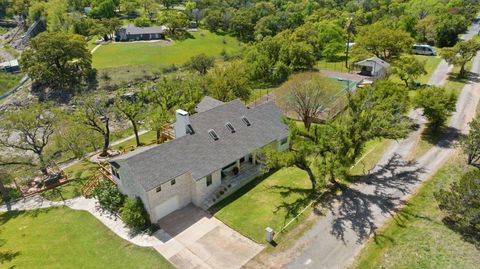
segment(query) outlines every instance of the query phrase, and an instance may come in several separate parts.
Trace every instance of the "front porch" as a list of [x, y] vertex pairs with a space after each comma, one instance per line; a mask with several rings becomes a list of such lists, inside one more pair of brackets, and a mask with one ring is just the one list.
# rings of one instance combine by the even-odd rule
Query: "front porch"
[[242, 187], [257, 177], [262, 171], [262, 165], [256, 162], [254, 157], [250, 159], [246, 159], [243, 161], [238, 160], [235, 165], [231, 168], [231, 164], [222, 169], [222, 178], [221, 184], [218, 188], [205, 198], [201, 206], [202, 209], [206, 210], [215, 204], [222, 200]]

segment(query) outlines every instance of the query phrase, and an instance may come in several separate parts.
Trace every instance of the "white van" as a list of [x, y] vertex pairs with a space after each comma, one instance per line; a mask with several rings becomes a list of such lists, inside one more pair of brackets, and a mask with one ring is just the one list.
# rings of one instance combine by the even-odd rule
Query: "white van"
[[437, 54], [435, 49], [431, 46], [429, 45], [425, 45], [415, 44], [412, 49], [412, 51], [414, 54], [425, 55], [435, 55]]

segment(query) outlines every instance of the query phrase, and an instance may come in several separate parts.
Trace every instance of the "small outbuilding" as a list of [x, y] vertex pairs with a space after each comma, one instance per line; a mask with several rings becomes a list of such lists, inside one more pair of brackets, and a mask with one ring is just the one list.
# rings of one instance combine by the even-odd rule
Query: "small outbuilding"
[[0, 63], [0, 72], [13, 73], [15, 73], [20, 72], [20, 68], [18, 60], [17, 59], [9, 61]]
[[115, 41], [128, 41], [151, 40], [156, 40], [165, 39], [165, 34], [166, 28], [165, 26], [145, 27], [138, 27], [132, 24], [129, 24], [119, 29], [115, 32]]
[[390, 66], [390, 64], [381, 59], [377, 57], [372, 57], [361, 61], [360, 61], [355, 64], [360, 70], [360, 75], [368, 76], [373, 78], [374, 79], [380, 79], [386, 76], [388, 70]]

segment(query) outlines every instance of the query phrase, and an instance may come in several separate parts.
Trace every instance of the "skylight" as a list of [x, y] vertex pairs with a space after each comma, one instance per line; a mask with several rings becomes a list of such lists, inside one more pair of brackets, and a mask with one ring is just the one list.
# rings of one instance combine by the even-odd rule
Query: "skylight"
[[187, 133], [191, 135], [195, 134], [195, 132], [192, 126], [190, 125], [192, 124], [187, 124], [186, 129], [187, 129]]
[[215, 141], [219, 139], [218, 134], [217, 136], [216, 132], [212, 129], [208, 131], [209, 134]]
[[251, 124], [249, 120], [247, 120], [249, 119], [244, 116], [241, 117], [243, 118], [241, 118], [244, 123], [248, 126], [251, 126]]
[[228, 121], [225, 125], [229, 130], [231, 133], [235, 133], [236, 130], [235, 129], [231, 123], [229, 122]]

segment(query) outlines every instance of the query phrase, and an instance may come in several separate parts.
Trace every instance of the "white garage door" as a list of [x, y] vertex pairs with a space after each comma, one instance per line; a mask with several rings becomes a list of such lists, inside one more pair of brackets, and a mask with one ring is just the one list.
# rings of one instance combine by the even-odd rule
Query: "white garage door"
[[180, 209], [179, 199], [177, 195], [176, 195], [159, 205], [155, 207], [154, 212], [155, 212], [156, 220], [158, 220], [162, 218], [172, 212], [178, 209]]

